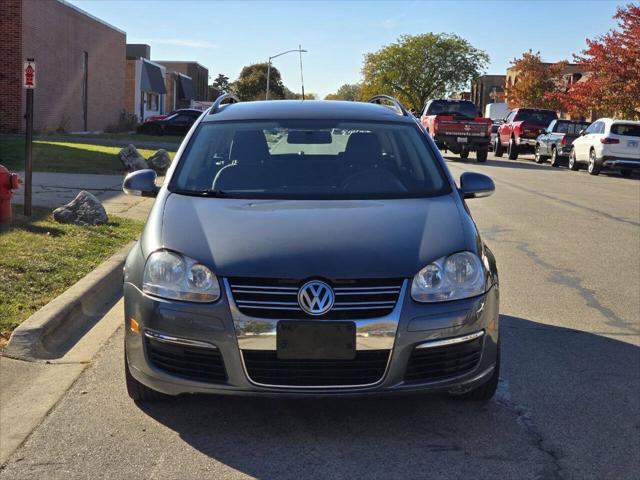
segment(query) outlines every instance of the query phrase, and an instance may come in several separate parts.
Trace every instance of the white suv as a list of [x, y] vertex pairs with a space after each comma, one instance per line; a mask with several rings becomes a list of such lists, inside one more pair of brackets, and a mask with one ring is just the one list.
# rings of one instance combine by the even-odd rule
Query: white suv
[[640, 168], [640, 122], [627, 120], [616, 120], [609, 118], [601, 118], [594, 122], [573, 142], [569, 160], [569, 168], [574, 171], [579, 169], [582, 164], [587, 164], [589, 174], [598, 175], [603, 168], [620, 168], [623, 175], [629, 176], [634, 168]]

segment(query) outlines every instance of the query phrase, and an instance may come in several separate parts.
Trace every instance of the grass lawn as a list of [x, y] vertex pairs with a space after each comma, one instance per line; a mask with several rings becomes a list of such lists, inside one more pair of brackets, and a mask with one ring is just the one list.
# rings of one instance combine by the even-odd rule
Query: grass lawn
[[92, 227], [85, 227], [57, 223], [51, 218], [49, 209], [34, 208], [31, 222], [19, 214], [21, 208], [14, 208], [14, 221], [10, 228], [0, 233], [0, 346], [8, 339], [11, 331], [33, 313], [46, 304], [84, 276], [128, 242], [138, 238], [144, 222], [111, 216], [108, 224]]
[[[95, 134], [91, 133], [81, 134], [52, 134], [52, 136], [59, 137], [69, 136], [75, 139], [80, 138], [86, 138], [89, 143], [94, 139], [122, 140], [123, 146], [128, 143], [132, 143], [135, 145], [137, 141], [144, 142], [175, 143], [177, 148], [184, 138], [184, 136], [164, 135], [147, 135], [132, 133], [99, 133]], [[46, 140], [46, 136], [38, 136], [39, 139]]]
[[[35, 140], [33, 146], [33, 171], [75, 173], [106, 174], [114, 174], [123, 173], [124, 169], [117, 157], [120, 147], [99, 145], [88, 143], [62, 142], [57, 141]], [[2, 138], [0, 142], [0, 164], [13, 171], [24, 170], [24, 141], [20, 139], [12, 139]], [[155, 149], [137, 149], [146, 159], [154, 153]], [[169, 152], [172, 159], [176, 152]]]

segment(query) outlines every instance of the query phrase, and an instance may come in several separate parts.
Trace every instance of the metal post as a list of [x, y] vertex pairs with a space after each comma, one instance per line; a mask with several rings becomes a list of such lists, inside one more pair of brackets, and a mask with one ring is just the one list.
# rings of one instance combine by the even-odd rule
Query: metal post
[[24, 208], [24, 216], [32, 216], [32, 152], [33, 130], [33, 89], [26, 89], [26, 126], [25, 149], [25, 185]]
[[267, 80], [266, 92], [266, 96], [265, 100], [267, 100], [269, 99], [269, 95], [270, 77], [271, 57], [269, 57], [268, 61]]
[[299, 46], [299, 53], [300, 63], [301, 83], [302, 97], [303, 101], [305, 99], [304, 86], [303, 72], [302, 57], [302, 53], [303, 51], [300, 44]]

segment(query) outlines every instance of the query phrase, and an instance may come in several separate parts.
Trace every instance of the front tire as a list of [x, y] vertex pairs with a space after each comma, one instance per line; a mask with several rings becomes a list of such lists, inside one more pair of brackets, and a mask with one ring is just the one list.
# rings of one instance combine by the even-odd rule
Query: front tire
[[559, 163], [558, 159], [557, 150], [555, 146], [551, 148], [553, 149], [552, 150], [550, 160], [550, 165], [555, 168], [559, 167]]
[[598, 165], [595, 151], [592, 149], [590, 152], [588, 166], [588, 173], [591, 175], [595, 176], [599, 175], [601, 169], [600, 165]]
[[460, 399], [481, 402], [488, 402], [496, 393], [499, 381], [500, 369], [500, 345], [498, 342], [495, 367], [489, 380], [483, 384], [466, 393], [457, 395]]
[[580, 167], [576, 157], [575, 149], [573, 147], [570, 152], [569, 161], [568, 166], [570, 170], [574, 171], [578, 171]]
[[518, 151], [518, 147], [515, 143], [515, 139], [511, 138], [509, 142], [508, 149], [508, 158], [511, 160], [517, 160], [519, 152]]
[[497, 136], [495, 143], [494, 149], [494, 153], [496, 157], [502, 157], [504, 152], [504, 148], [501, 143], [498, 137]]
[[469, 151], [461, 151], [460, 153], [460, 157], [463, 159], [467, 159], [469, 155]]
[[162, 399], [162, 394], [148, 387], [137, 380], [130, 374], [127, 357], [125, 349], [124, 363], [126, 387], [129, 397], [137, 403], [144, 403]]
[[535, 151], [535, 162], [539, 164], [540, 164], [544, 163], [547, 159], [548, 157], [540, 154], [540, 145], [538, 144], [536, 144]]
[[485, 149], [481, 149], [476, 151], [476, 158], [477, 162], [481, 163], [485, 163], [487, 160], [488, 155], [488, 151], [485, 147]]

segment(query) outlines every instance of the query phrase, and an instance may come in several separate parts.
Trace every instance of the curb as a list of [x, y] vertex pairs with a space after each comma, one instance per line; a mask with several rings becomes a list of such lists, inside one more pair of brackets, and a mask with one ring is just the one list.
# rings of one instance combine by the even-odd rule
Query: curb
[[33, 361], [59, 358], [84, 335], [117, 300], [122, 294], [123, 267], [128, 253], [136, 242], [130, 242], [72, 286], [32, 315], [14, 330], [2, 355], [21, 360]]

